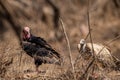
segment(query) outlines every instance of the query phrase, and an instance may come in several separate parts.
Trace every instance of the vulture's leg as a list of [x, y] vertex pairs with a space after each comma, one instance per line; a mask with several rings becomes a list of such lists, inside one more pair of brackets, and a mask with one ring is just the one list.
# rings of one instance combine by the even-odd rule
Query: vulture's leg
[[40, 73], [39, 68], [38, 70], [39, 66], [40, 65], [36, 65], [36, 72]]
[[36, 65], [36, 72], [39, 73], [45, 73], [47, 71], [43, 71], [38, 69], [39, 67], [39, 65]]
[[42, 71], [39, 71], [38, 67], [39, 69], [39, 67], [42, 63], [42, 61], [38, 59], [35, 59], [36, 70], [38, 73]]

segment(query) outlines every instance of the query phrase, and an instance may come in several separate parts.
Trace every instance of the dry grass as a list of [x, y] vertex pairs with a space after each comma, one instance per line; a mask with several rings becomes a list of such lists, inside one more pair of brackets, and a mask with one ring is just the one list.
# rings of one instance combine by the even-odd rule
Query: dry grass
[[[93, 68], [96, 68], [96, 66], [93, 66], [94, 61], [90, 60], [91, 61], [87, 61], [82, 58], [79, 57], [77, 62], [76, 59], [79, 54], [77, 50], [77, 44], [82, 37], [81, 36], [80, 30], [79, 30], [81, 25], [85, 25], [86, 27], [86, 21], [89, 20], [88, 18], [86, 19], [87, 8], [84, 6], [81, 7], [81, 4], [79, 4], [78, 0], [75, 0], [75, 2], [71, 0], [72, 2], [67, 1], [67, 0], [65, 2], [52, 0], [54, 2], [55, 2], [60, 9], [62, 18], [63, 18], [65, 27], [61, 27], [66, 29], [64, 29], [60, 30], [63, 31], [62, 35], [66, 36], [60, 41], [55, 40], [50, 38], [56, 37], [54, 35], [54, 28], [47, 23], [43, 22], [40, 18], [42, 17], [40, 17], [42, 13], [36, 17], [37, 12], [31, 10], [31, 4], [29, 1], [28, 5], [28, 9], [26, 12], [34, 19], [29, 20], [25, 19], [25, 17], [20, 16], [19, 22], [21, 23], [21, 26], [30, 26], [32, 29], [32, 33], [33, 33], [44, 38], [49, 43], [63, 56], [64, 60], [64, 64], [61, 66], [52, 65], [48, 64], [44, 64], [39, 67], [39, 71], [40, 70], [46, 71], [46, 73], [41, 73], [37, 74], [35, 71], [34, 60], [25, 53], [21, 48], [19, 44], [16, 36], [12, 30], [11, 30], [9, 25], [7, 23], [8, 29], [7, 27], [8, 31], [4, 33], [5, 39], [6, 40], [0, 41], [0, 79], [11, 80], [22, 80], [26, 79], [35, 80], [74, 80], [76, 77], [76, 80], [88, 80], [87, 76], [89, 76], [89, 78], [93, 78], [92, 74]], [[87, 42], [89, 42], [93, 43], [92, 39], [93, 40], [98, 43], [105, 43], [110, 40], [114, 39], [119, 32], [120, 28], [119, 17], [112, 16], [111, 12], [107, 11], [109, 12], [104, 13], [104, 11], [100, 15], [99, 9], [100, 9], [101, 12], [101, 8], [99, 8], [92, 12], [91, 12], [89, 17], [90, 17], [90, 23], [88, 23], [89, 27], [89, 33], [88, 33], [90, 36], [90, 32], [92, 32], [92, 36], [91, 40], [89, 41], [87, 36]], [[119, 71], [111, 70], [109, 71], [105, 69], [103, 71], [97, 70], [94, 72], [99, 73], [100, 77], [95, 80], [103, 80], [104, 78], [114, 80], [119, 80], [120, 78], [120, 73]], [[116, 54], [116, 57], [120, 58], [119, 55], [120, 49], [119, 51], [120, 47], [119, 45], [120, 41], [118, 38], [114, 43], [110, 44], [112, 55]], [[14, 2], [14, 0], [13, 0], [9, 3], [13, 5], [19, 4], [17, 7], [21, 6], [18, 2]], [[84, 74], [85, 78], [83, 79], [82, 75], [83, 76]], [[45, 5], [46, 7], [46, 4], [42, 4], [40, 5]], [[75, 66], [73, 63], [75, 60]], [[63, 5], [65, 3], [68, 5]], [[26, 3], [26, 2], [27, 1], [23, 2]], [[98, 5], [96, 2], [95, 5], [97, 4]], [[21, 9], [23, 9], [22, 6]], [[94, 7], [89, 7], [92, 8]]]
[[[1, 45], [5, 47], [1, 47], [2, 49], [1, 48], [1, 53], [4, 53], [1, 56], [0, 60], [1, 65], [0, 67], [2, 74], [0, 74], [1, 76], [2, 77], [6, 79], [23, 79], [40, 80], [57, 80], [55, 79], [60, 80], [73, 80], [75, 76], [76, 80], [80, 79], [80, 78], [85, 71], [87, 67], [90, 62], [87, 62], [81, 58], [80, 60], [79, 58], [79, 60], [74, 67], [74, 74], [73, 71], [70, 69], [71, 67], [69, 63], [69, 60], [71, 59], [64, 59], [65, 61], [64, 65], [60, 66], [51, 65], [47, 64], [44, 64], [38, 69], [48, 71], [44, 74], [45, 73], [36, 74], [38, 73], [34, 72], [35, 71], [35, 67], [33, 61], [33, 59], [27, 55], [23, 50], [21, 53], [21, 48], [17, 47], [16, 49], [14, 46], [10, 44], [7, 46], [6, 42], [4, 45]], [[116, 72], [110, 71], [111, 72], [107, 73], [109, 71], [104, 72], [100, 71], [99, 72], [101, 76], [99, 79], [102, 77], [102, 78], [107, 77], [111, 78], [112, 79], [113, 79], [118, 77], [119, 79], [119, 75], [118, 73], [120, 72]], [[20, 56], [22, 52], [21, 63], [20, 62]], [[110, 76], [113, 72], [115, 75]], [[87, 75], [91, 69], [85, 74]], [[10, 61], [13, 59], [13, 62]], [[91, 76], [91, 73], [88, 75]], [[104, 77], [103, 74], [106, 74]], [[12, 47], [14, 48], [12, 49], [11, 49]], [[63, 56], [66, 57], [68, 56]], [[74, 55], [73, 57], [75, 58]], [[10, 65], [5, 65], [8, 64]], [[92, 62], [91, 64], [93, 64]], [[67, 54], [67, 51], [66, 52]], [[4, 55], [5, 54], [7, 55]]]
[[[13, 62], [13, 58], [9, 56], [8, 51], [9, 53], [10, 48], [8, 48], [7, 49], [6, 44], [2, 44], [3, 47], [0, 48], [1, 52], [0, 57], [0, 76], [2, 79], [5, 75], [6, 77], [6, 72], [7, 72], [9, 67]], [[6, 49], [5, 50], [5, 48], [6, 48]]]

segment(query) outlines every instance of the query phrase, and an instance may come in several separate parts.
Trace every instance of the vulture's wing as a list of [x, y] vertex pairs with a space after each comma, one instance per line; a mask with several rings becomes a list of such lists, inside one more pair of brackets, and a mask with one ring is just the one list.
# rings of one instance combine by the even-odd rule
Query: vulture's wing
[[42, 60], [43, 63], [50, 63], [57, 64], [55, 63], [60, 64], [59, 60], [61, 59], [55, 56], [57, 55], [55, 55], [50, 51], [45, 48], [39, 48], [37, 52], [35, 53], [34, 58], [37, 59], [35, 58]]
[[30, 42], [35, 43], [37, 45], [39, 45], [43, 47], [51, 48], [51, 47], [43, 38], [39, 37], [32, 36], [30, 40]]
[[22, 47], [25, 52], [30, 56], [33, 57], [39, 48], [39, 46], [37, 46], [34, 44], [29, 42], [23, 41], [22, 43]]
[[[102, 63], [107, 65], [108, 66], [114, 66], [115, 64], [113, 58], [111, 54], [111, 51], [105, 46], [101, 44], [93, 44], [94, 49], [94, 53], [100, 63], [101, 61]], [[87, 43], [87, 45], [92, 51], [92, 48], [91, 43]]]
[[32, 37], [30, 42], [37, 44], [35, 45], [40, 45], [40, 46], [45, 48], [53, 53], [56, 57], [60, 58], [60, 54], [56, 51], [53, 49], [52, 48], [43, 38], [39, 37], [36, 37], [34, 36]]
[[43, 62], [44, 63], [55, 63], [56, 64], [57, 62], [57, 65], [59, 61], [59, 57], [56, 56], [58, 55], [55, 55], [52, 51], [48, 50], [45, 48], [41, 47], [38, 45], [32, 43], [26, 42], [23, 43], [23, 48], [25, 52], [36, 60], [39, 60]]

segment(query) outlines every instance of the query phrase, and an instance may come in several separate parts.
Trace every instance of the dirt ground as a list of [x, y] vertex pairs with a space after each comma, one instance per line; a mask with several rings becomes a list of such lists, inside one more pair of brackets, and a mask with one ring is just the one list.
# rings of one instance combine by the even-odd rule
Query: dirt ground
[[[54, 18], [55, 17], [60, 16], [62, 19], [64, 23], [66, 31], [67, 34], [70, 42], [71, 51], [72, 55], [72, 61], [74, 62], [75, 59], [78, 55], [77, 45], [81, 39], [86, 37], [86, 33], [83, 33], [88, 31], [88, 25], [87, 21], [88, 21], [87, 13], [88, 7], [87, 0], [51, 0], [51, 1], [54, 6], [50, 6], [52, 5], [46, 0], [35, 0], [37, 1], [31, 0], [20, 0], [22, 1], [16, 0], [6, 0], [5, 4], [8, 10], [11, 13], [15, 23], [22, 28], [25, 26], [29, 26], [31, 29], [33, 34], [34, 34], [43, 38], [55, 49], [63, 56], [64, 60], [64, 64], [62, 67], [60, 66], [48, 64], [44, 64], [39, 67], [39, 70], [42, 70], [47, 72], [38, 74], [35, 71], [34, 73], [35, 69], [34, 60], [23, 51], [19, 43], [19, 39], [17, 34], [15, 33], [19, 31], [20, 30], [15, 30], [12, 26], [8, 19], [1, 18], [1, 15], [0, 18], [0, 22], [3, 22], [0, 25], [0, 62], [1, 66], [0, 67], [0, 80], [13, 80], [19, 80], [23, 79], [38, 80], [74, 80], [73, 75], [73, 73], [71, 73], [72, 69], [70, 66], [69, 52], [66, 40], [63, 31], [62, 27], [59, 21], [55, 23]], [[99, 43], [107, 45], [110, 49], [112, 54], [113, 55], [119, 59], [120, 59], [120, 38], [108, 44], [107, 43], [112, 40], [118, 36], [120, 36], [120, 1], [118, 0], [103, 0], [105, 1], [97, 0], [90, 0], [89, 10], [92, 39], [94, 43]], [[107, 79], [103, 78], [97, 80], [119, 80], [120, 78], [120, 72], [118, 71], [112, 70], [112, 71], [100, 73], [105, 76], [106, 78]], [[74, 74], [76, 74], [78, 80], [84, 69], [78, 68]], [[59, 13], [59, 14], [60, 15], [54, 16], [55, 14], [53, 7], [56, 7]], [[85, 30], [82, 34], [81, 28], [85, 27]], [[81, 59], [78, 64], [79, 64], [83, 63]], [[0, 6], [0, 10], [3, 10], [4, 14], [4, 10]], [[86, 42], [90, 42], [89, 37]], [[3, 66], [1, 64], [5, 63]], [[7, 66], [7, 63], [11, 63], [9, 64]], [[113, 1], [117, 1], [117, 3], [115, 2]]]

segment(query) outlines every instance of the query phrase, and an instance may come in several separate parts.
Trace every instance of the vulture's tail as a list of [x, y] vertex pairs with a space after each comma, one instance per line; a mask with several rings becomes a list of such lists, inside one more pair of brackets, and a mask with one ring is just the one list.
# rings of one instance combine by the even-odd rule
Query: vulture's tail
[[62, 63], [58, 60], [53, 60], [48, 62], [50, 64], [62, 65], [60, 64]]
[[58, 59], [57, 63], [56, 61], [55, 64], [60, 65], [62, 66], [63, 60], [63, 58], [58, 52], [51, 48], [48, 49], [53, 53], [51, 53], [54, 57]]
[[63, 61], [63, 58], [62, 57], [58, 52], [51, 48], [48, 49], [52, 52], [52, 55], [59, 60], [56, 62], [55, 63], [55, 64], [60, 65], [62, 65]]
[[53, 53], [53, 55], [57, 57], [57, 58], [61, 58], [60, 54], [58, 52], [51, 48], [46, 48], [49, 50]]

